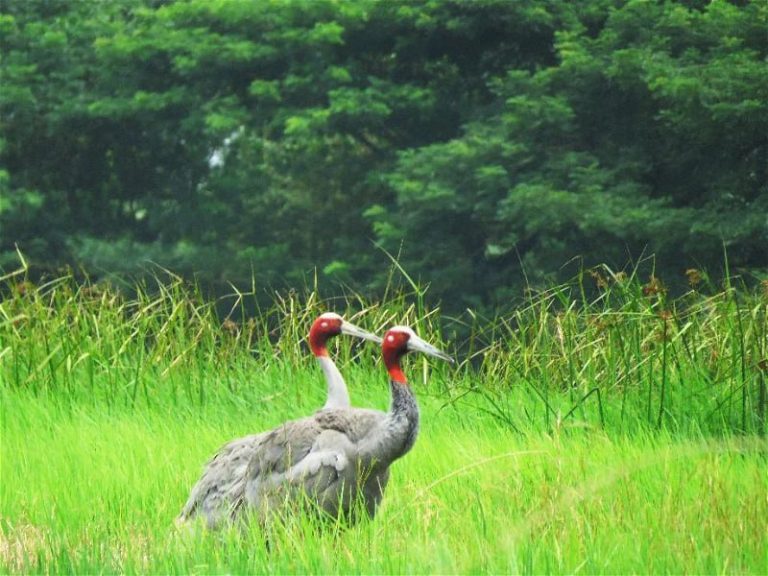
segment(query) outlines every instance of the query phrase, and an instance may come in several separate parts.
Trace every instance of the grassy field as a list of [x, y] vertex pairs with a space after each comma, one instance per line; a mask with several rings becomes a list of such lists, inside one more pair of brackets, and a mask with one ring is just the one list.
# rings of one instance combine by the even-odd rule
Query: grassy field
[[[0, 571], [7, 573], [53, 572], [220, 573], [262, 572], [451, 573], [768, 573], [768, 445], [765, 440], [766, 296], [732, 291], [669, 302], [638, 284], [584, 304], [578, 291], [551, 290], [490, 321], [466, 320], [455, 332], [411, 295], [392, 295], [383, 306], [352, 298], [329, 305], [377, 332], [392, 322], [409, 323], [433, 343], [456, 342], [462, 363], [454, 369], [411, 358], [406, 366], [422, 407], [422, 431], [414, 450], [394, 465], [384, 505], [375, 520], [344, 529], [317, 530], [305, 517], [272, 529], [268, 550], [262, 533], [177, 531], [173, 522], [207, 458], [225, 441], [309, 414], [324, 402], [322, 375], [299, 343], [316, 311], [329, 307], [314, 296], [278, 298], [273, 309], [222, 321], [201, 297], [178, 283], [125, 296], [99, 286], [77, 286], [66, 278], [37, 288], [10, 278], [0, 310], [0, 365], [2, 413], [0, 476]], [[355, 404], [387, 409], [386, 375], [376, 362], [376, 348], [341, 341], [336, 351]], [[244, 294], [234, 294], [228, 309], [244, 311]]]

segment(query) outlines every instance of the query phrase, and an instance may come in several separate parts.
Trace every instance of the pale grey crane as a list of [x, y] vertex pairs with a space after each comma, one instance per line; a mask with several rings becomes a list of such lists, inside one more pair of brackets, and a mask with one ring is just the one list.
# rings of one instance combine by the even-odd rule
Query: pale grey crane
[[414, 395], [400, 367], [401, 358], [408, 352], [417, 351], [452, 362], [451, 357], [422, 340], [409, 327], [395, 326], [385, 334], [382, 344], [382, 356], [390, 378], [391, 404], [388, 412], [349, 407], [322, 410], [307, 418], [288, 422], [265, 434], [251, 455], [245, 475], [244, 493], [236, 505], [240, 510], [256, 514], [260, 521], [265, 521], [274, 513], [301, 502], [307, 502], [332, 518], [344, 517], [353, 522], [362, 511], [373, 517], [382, 498], [388, 479], [390, 465], [409, 451], [415, 442], [419, 427], [419, 409]]
[[[251, 435], [231, 441], [222, 447], [206, 465], [202, 475], [193, 488], [187, 501], [177, 519], [177, 523], [183, 523], [200, 515], [204, 517], [208, 528], [214, 529], [231, 520], [234, 505], [242, 498], [246, 470], [257, 449], [269, 433]], [[310, 330], [308, 339], [310, 348], [322, 368], [327, 384], [327, 400], [322, 410], [349, 407], [350, 403], [347, 388], [343, 377], [328, 353], [327, 348], [328, 340], [340, 334], [350, 335], [380, 343], [382, 339], [343, 319], [340, 315], [331, 312], [320, 315], [314, 322]]]

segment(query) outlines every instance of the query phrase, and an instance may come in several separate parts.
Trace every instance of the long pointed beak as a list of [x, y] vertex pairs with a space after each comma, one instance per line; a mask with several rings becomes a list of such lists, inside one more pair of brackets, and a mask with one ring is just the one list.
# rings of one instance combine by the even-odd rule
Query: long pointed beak
[[407, 348], [410, 351], [419, 352], [442, 359], [450, 363], [454, 363], [454, 359], [446, 353], [440, 350], [413, 334], [408, 341]]
[[379, 344], [383, 341], [380, 337], [344, 320], [341, 326], [341, 332], [346, 335], [354, 336], [363, 339], [372, 341]]

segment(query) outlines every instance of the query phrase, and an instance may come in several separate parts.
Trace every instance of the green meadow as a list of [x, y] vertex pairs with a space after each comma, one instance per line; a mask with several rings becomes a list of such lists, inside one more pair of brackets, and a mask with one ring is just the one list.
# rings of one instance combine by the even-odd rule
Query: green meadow
[[[380, 303], [354, 295], [324, 302], [315, 293], [275, 295], [269, 308], [257, 307], [253, 294], [237, 293], [210, 303], [194, 288], [171, 278], [125, 290], [63, 278], [35, 286], [16, 274], [3, 279], [0, 313], [0, 393], [2, 397], [2, 459], [0, 463], [0, 570], [4, 573], [482, 573], [768, 573], [768, 444], [765, 439], [768, 293], [743, 287], [698, 288], [671, 300], [658, 282], [599, 270], [569, 284], [532, 294], [492, 318], [446, 316], [424, 304], [421, 291], [388, 293]], [[355, 526], [316, 526], [311, 518], [296, 516], [262, 534], [261, 530], [210, 532], [197, 527], [179, 530], [173, 522], [207, 459], [227, 440], [309, 414], [324, 403], [325, 382], [301, 341], [317, 312], [333, 308], [361, 326], [380, 332], [393, 323], [411, 324], [422, 337], [455, 353], [460, 362], [454, 368], [413, 356], [405, 364], [422, 409], [421, 433], [414, 449], [396, 464], [378, 517]], [[354, 405], [388, 408], [388, 385], [374, 345], [337, 338], [332, 351], [346, 377]], [[584, 288], [595, 278], [597, 289]]]

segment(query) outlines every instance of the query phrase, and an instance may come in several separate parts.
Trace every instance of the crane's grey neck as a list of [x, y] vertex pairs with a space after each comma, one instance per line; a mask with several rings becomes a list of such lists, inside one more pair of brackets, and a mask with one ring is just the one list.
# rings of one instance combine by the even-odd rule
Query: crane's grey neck
[[391, 394], [391, 403], [389, 412], [385, 415], [377, 429], [361, 447], [361, 452], [375, 462], [387, 465], [406, 454], [413, 446], [417, 437], [419, 429], [419, 408], [410, 386], [406, 383], [390, 380]]
[[318, 356], [317, 359], [322, 369], [326, 379], [327, 387], [327, 400], [322, 409], [346, 408], [350, 406], [350, 400], [345, 382], [339, 370], [331, 358], [327, 356]]

